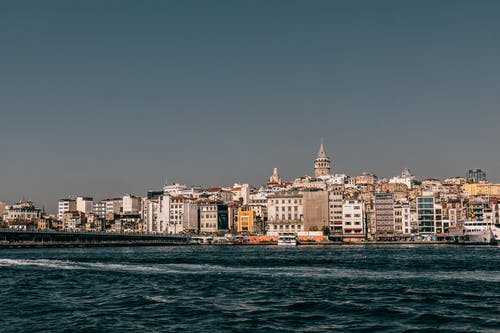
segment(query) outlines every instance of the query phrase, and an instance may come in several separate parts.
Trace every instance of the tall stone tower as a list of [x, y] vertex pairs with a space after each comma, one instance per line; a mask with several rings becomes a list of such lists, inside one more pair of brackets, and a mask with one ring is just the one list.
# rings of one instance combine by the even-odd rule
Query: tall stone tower
[[329, 175], [330, 173], [330, 163], [331, 165], [330, 158], [326, 155], [323, 144], [322, 142], [319, 149], [318, 155], [314, 162], [314, 171], [315, 177], [318, 177], [324, 175]]

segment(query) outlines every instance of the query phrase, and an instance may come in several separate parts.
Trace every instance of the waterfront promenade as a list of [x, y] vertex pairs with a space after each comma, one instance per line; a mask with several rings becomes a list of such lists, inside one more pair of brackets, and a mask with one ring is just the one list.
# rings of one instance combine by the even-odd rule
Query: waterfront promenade
[[[277, 245], [277, 242], [265, 242], [253, 243], [249, 242], [241, 243], [221, 237], [211, 242], [202, 241], [203, 238], [198, 235], [196, 237], [188, 234], [178, 234], [166, 235], [162, 234], [130, 233], [90, 232], [80, 232], [58, 231], [53, 230], [47, 231], [23, 231], [7, 229], [0, 229], [0, 248], [50, 247], [82, 247], [115, 246], [160, 246], [183, 245], [223, 245], [262, 246]], [[332, 246], [336, 245], [357, 246], [373, 246], [384, 245], [388, 246], [409, 245], [496, 245], [496, 243], [492, 244], [470, 244], [449, 240], [427, 241], [373, 241], [367, 240], [360, 242], [344, 242], [323, 240], [325, 241], [320, 241], [300, 242], [300, 246]], [[212, 238], [208, 236], [204, 238]]]

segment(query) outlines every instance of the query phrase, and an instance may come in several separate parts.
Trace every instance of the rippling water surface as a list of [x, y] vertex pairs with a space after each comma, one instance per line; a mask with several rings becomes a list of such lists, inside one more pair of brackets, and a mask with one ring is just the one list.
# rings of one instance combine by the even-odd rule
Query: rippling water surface
[[215, 331], [260, 332], [380, 331], [431, 330], [464, 332], [477, 331], [500, 332], [500, 247], [428, 246], [341, 246], [288, 248], [253, 246], [187, 246], [181, 247], [26, 249], [0, 249], [0, 332], [50, 331], [63, 332], [102, 332]]

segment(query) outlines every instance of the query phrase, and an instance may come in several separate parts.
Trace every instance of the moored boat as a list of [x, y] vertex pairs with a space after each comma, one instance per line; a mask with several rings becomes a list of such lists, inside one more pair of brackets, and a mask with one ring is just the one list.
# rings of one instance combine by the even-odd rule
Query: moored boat
[[279, 233], [278, 236], [278, 245], [281, 246], [296, 246], [298, 243], [297, 237], [296, 233], [288, 233], [284, 232], [286, 233]]
[[464, 243], [469, 244], [496, 244], [495, 236], [492, 230], [492, 225], [484, 221], [479, 221], [473, 220], [471, 221], [463, 221], [461, 222], [463, 230], [463, 237]]

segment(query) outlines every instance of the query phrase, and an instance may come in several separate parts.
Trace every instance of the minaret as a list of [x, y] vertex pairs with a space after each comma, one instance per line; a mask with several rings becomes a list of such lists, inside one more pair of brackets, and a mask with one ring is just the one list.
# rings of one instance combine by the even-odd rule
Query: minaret
[[314, 171], [315, 177], [318, 177], [324, 175], [329, 175], [330, 173], [330, 159], [326, 154], [324, 148], [323, 143], [321, 143], [318, 153], [318, 155], [314, 162]]

